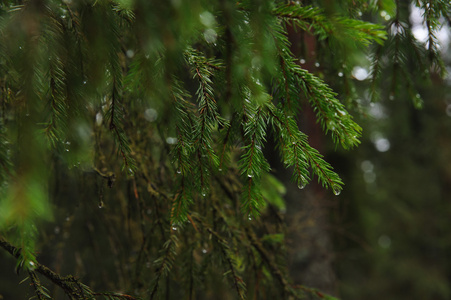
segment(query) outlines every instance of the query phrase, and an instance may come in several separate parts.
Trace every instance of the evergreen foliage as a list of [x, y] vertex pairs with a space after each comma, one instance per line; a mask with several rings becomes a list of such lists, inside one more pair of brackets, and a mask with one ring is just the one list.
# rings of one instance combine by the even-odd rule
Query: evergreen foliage
[[[172, 1], [168, 2], [141, 0], [4, 0], [0, 5], [0, 87], [1, 91], [0, 142], [0, 234], [16, 246], [1, 238], [0, 245], [18, 259], [17, 269], [27, 271], [38, 299], [51, 299], [51, 294], [39, 281], [38, 273], [60, 286], [69, 299], [123, 299], [184, 297], [190, 299], [215, 299], [216, 288], [230, 298], [298, 299], [308, 295], [324, 299], [335, 299], [315, 289], [292, 282], [287, 271], [283, 223], [281, 215], [283, 186], [273, 175], [265, 151], [275, 145], [283, 163], [292, 173], [292, 179], [301, 189], [314, 179], [337, 196], [343, 190], [343, 181], [319, 151], [312, 146], [301, 125], [309, 110], [313, 111], [316, 121], [335, 146], [350, 149], [358, 145], [362, 131], [349, 112], [359, 105], [353, 92], [352, 66], [359, 55], [371, 55], [371, 90], [374, 102], [378, 100], [388, 77], [391, 81], [388, 95], [408, 94], [416, 107], [421, 107], [422, 99], [415, 87], [418, 75], [445, 74], [436, 34], [442, 16], [448, 17], [451, 5], [448, 1], [412, 1], [424, 10], [423, 18], [428, 30], [428, 42], [424, 44], [416, 40], [411, 31], [406, 3], [399, 1], [337, 1], [333, 4], [311, 1]], [[94, 243], [97, 252], [101, 241], [122, 249], [113, 268], [121, 270], [122, 282], [112, 289], [125, 292], [98, 293], [73, 276], [60, 276], [38, 262], [36, 251], [49, 243], [41, 235], [46, 224], [72, 217], [74, 227], [92, 223], [87, 216], [95, 219], [99, 207], [105, 210], [95, 223], [105, 227], [106, 235]], [[292, 51], [291, 34], [313, 37], [318, 50], [310, 63], [326, 66], [322, 71], [305, 68]], [[77, 186], [76, 196], [63, 194], [58, 187], [61, 182]], [[329, 86], [339, 70], [345, 77], [336, 92]], [[388, 11], [389, 21], [379, 17], [379, 11]], [[409, 68], [412, 60], [419, 71], [414, 75]]]

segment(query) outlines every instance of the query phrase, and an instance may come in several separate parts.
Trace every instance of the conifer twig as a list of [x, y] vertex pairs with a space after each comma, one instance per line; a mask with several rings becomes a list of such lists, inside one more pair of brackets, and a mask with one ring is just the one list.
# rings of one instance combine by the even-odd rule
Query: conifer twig
[[[34, 261], [32, 269], [34, 270], [28, 270], [34, 287], [38, 297], [38, 299], [48, 299], [43, 293], [42, 287], [39, 280], [34, 272], [37, 272], [43, 275], [63, 290], [69, 298], [75, 297], [75, 299], [88, 299], [88, 296], [103, 295], [109, 295], [118, 299], [136, 300], [136, 298], [128, 295], [115, 293], [96, 293], [91, 291], [90, 288], [82, 283], [72, 275], [62, 276], [53, 271], [46, 266]], [[0, 246], [14, 257], [17, 259], [20, 258], [20, 254], [21, 250], [0, 237]]]

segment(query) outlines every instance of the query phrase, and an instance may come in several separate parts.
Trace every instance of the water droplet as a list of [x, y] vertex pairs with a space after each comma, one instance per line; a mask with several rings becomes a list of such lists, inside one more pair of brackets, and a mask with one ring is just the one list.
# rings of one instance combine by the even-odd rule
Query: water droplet
[[338, 109], [338, 113], [343, 116], [347, 114], [346, 111]]
[[298, 188], [300, 189], [304, 189], [306, 185], [306, 181], [303, 181], [302, 179], [302, 181], [298, 183]]
[[300, 63], [303, 64], [307, 63], [306, 62], [306, 60], [304, 59], [300, 59]]
[[343, 77], [343, 73], [341, 72], [339, 72], [338, 75], [339, 77]]
[[66, 217], [66, 221], [69, 222], [70, 221], [70, 217]]
[[253, 176], [254, 175], [250, 173], [246, 175], [249, 177], [247, 178], [252, 178]]
[[331, 188], [333, 189], [333, 193], [337, 196], [340, 195], [341, 191], [341, 187], [339, 185], [335, 185]]
[[213, 29], [211, 28], [209, 28], [204, 31], [204, 37], [207, 43], [212, 43], [216, 42], [217, 36], [218, 36], [217, 32]]
[[315, 65], [315, 67], [320, 67], [320, 63], [318, 62], [316, 62]]
[[379, 152], [385, 152], [389, 150], [391, 145], [389, 140], [387, 138], [379, 137], [377, 138], [375, 138], [373, 142], [374, 144], [374, 145]]
[[327, 122], [327, 125], [328, 129], [334, 131], [336, 129], [335, 125], [336, 125], [334, 121], [330, 120]]
[[158, 117], [158, 113], [155, 109], [151, 108], [145, 109], [144, 116], [147, 121], [152, 122], [156, 121]]
[[391, 245], [391, 238], [389, 236], [385, 235], [381, 235], [378, 240], [378, 242], [379, 246], [386, 249], [390, 247]]
[[71, 151], [69, 149], [65, 149], [66, 153], [67, 152]]
[[363, 172], [373, 172], [374, 170], [374, 166], [372, 162], [368, 160], [363, 160], [361, 164], [361, 168]]
[[203, 12], [199, 14], [199, 17], [200, 21], [205, 27], [210, 28], [214, 26], [216, 21], [214, 16], [211, 12], [207, 11], [203, 11]]
[[96, 120], [95, 120], [97, 125], [100, 126], [102, 124], [103, 118], [103, 116], [99, 111], [96, 115]]
[[173, 226], [172, 229], [173, 231], [177, 231], [177, 227]]
[[252, 220], [251, 216], [248, 216], [248, 220], [251, 221], [252, 221]]
[[166, 143], [167, 143], [172, 145], [177, 143], [177, 138], [173, 137], [167, 137], [166, 139]]
[[446, 108], [446, 113], [448, 117], [451, 117], [451, 104], [448, 104]]
[[100, 209], [103, 208], [104, 204], [102, 200], [101, 200], [98, 205], [99, 210]]
[[132, 58], [135, 54], [135, 53], [132, 49], [128, 49], [126, 52], [126, 56], [129, 58]]
[[175, 172], [177, 172], [177, 174], [181, 174], [181, 170], [179, 169]]
[[86, 85], [87, 83], [86, 79], [85, 81], [84, 79], [83, 84]]
[[355, 66], [352, 71], [352, 76], [353, 74], [354, 78], [360, 81], [366, 80], [369, 76], [370, 75], [366, 69], [360, 66]]
[[205, 254], [208, 252], [206, 249], [202, 249], [202, 253]]
[[218, 171], [221, 172], [224, 170], [221, 168], [219, 168]]

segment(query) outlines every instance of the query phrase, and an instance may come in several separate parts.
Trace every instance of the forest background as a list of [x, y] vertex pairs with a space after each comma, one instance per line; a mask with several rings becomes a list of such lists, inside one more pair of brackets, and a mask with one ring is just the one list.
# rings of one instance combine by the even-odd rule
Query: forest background
[[0, 184], [0, 299], [276, 299], [451, 299], [451, 202], [451, 100], [450, 1], [268, 1], [250, 0], [246, 1], [42, 0], [3, 0], [0, 5]]

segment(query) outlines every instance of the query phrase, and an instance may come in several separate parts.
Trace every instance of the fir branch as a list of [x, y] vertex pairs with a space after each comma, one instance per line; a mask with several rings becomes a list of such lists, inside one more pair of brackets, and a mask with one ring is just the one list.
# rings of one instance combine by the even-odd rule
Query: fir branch
[[229, 125], [225, 127], [222, 131], [222, 137], [221, 144], [222, 142], [221, 149], [219, 159], [219, 163], [218, 170], [221, 171], [224, 167], [228, 165], [229, 161], [229, 156], [231, 145], [232, 144], [234, 131], [236, 131], [236, 128], [239, 123], [236, 119], [241, 117], [239, 115], [235, 113], [230, 122]]
[[35, 291], [36, 295], [39, 300], [51, 299], [51, 297], [44, 291], [44, 287], [41, 284], [39, 279], [35, 273], [35, 272], [29, 270], [28, 273], [32, 283], [32, 285]]
[[307, 138], [306, 136], [300, 132], [296, 123], [293, 117], [285, 115], [282, 111], [278, 110], [273, 105], [271, 112], [277, 122], [272, 124], [277, 126], [279, 133], [279, 137], [278, 142], [286, 167], [294, 167], [293, 178], [292, 176], [293, 181], [297, 183], [298, 187], [302, 189], [309, 182], [308, 161], [306, 155], [300, 145], [300, 141]]
[[322, 292], [317, 289], [304, 286], [300, 285], [294, 287], [308, 293], [316, 298], [320, 299], [331, 300], [339, 300], [338, 298], [331, 296]]
[[223, 237], [203, 220], [200, 216], [193, 216], [211, 236], [212, 236], [219, 247], [222, 255], [223, 260], [226, 262], [228, 270], [223, 275], [230, 274], [230, 276], [237, 293], [240, 299], [244, 300], [246, 296], [246, 285], [244, 281], [241, 276], [240, 276], [236, 267], [237, 266], [237, 262], [235, 258], [236, 254], [232, 253], [230, 249], [230, 246], [226, 239]]
[[382, 65], [381, 58], [383, 51], [383, 46], [379, 45], [378, 45], [376, 49], [371, 56], [371, 59], [370, 78], [371, 83], [370, 84], [370, 98], [372, 102], [376, 102], [380, 97], [378, 88], [377, 88], [380, 80]]
[[338, 175], [333, 171], [332, 166], [323, 159], [321, 154], [317, 150], [310, 146], [306, 135], [299, 130], [294, 119], [287, 116], [280, 110], [272, 105], [270, 111], [272, 118], [272, 123], [279, 135], [279, 147], [284, 161], [287, 167], [294, 166], [293, 180], [297, 183], [299, 188], [303, 188], [309, 180], [307, 168], [307, 163], [317, 176], [319, 181], [323, 186], [332, 188], [334, 194], [338, 195], [341, 191], [343, 183]]
[[165, 242], [162, 249], [163, 255], [158, 258], [154, 263], [158, 266], [157, 271], [156, 277], [155, 277], [153, 286], [150, 293], [150, 299], [154, 299], [159, 289], [161, 279], [168, 276], [174, 264], [177, 253], [178, 243], [178, 239], [174, 231], [177, 229], [171, 228], [170, 238]]
[[[421, 7], [424, 11], [424, 15], [423, 15], [428, 32], [427, 48], [429, 53], [428, 52], [428, 57], [433, 67], [438, 70], [441, 76], [444, 76], [446, 72], [444, 63], [439, 50], [439, 43], [436, 34], [437, 30], [441, 27], [440, 20], [439, 22], [441, 16], [447, 16], [451, 8], [450, 2], [445, 0], [435, 0], [433, 1], [429, 0], [427, 1], [421, 1]], [[418, 0], [416, 5], [419, 6]]]
[[311, 105], [316, 114], [317, 118], [326, 134], [329, 130], [335, 143], [340, 143], [346, 150], [359, 144], [359, 138], [361, 135], [361, 127], [353, 121], [351, 116], [346, 110], [343, 104], [336, 98], [336, 94], [320, 79], [307, 71], [301, 68], [291, 58], [291, 69], [295, 74], [297, 76], [298, 82], [308, 98]]
[[[230, 250], [230, 248], [226, 240], [224, 239], [217, 233], [210, 228], [207, 228], [207, 232], [213, 236], [220, 247], [222, 253], [227, 263], [231, 276], [234, 286], [240, 299], [245, 300], [245, 295], [246, 287], [245, 283], [241, 277], [238, 273], [236, 269], [236, 261], [233, 255]], [[224, 273], [227, 274], [228, 272]]]
[[59, 141], [64, 141], [64, 135], [67, 130], [67, 126], [68, 106], [66, 102], [67, 81], [67, 77], [63, 60], [67, 54], [64, 48], [64, 28], [60, 20], [55, 17], [50, 10], [49, 15], [48, 22], [43, 23], [46, 29], [41, 37], [41, 42], [49, 54], [49, 61], [42, 62], [48, 65], [48, 69], [43, 79], [43, 83], [46, 82], [49, 86], [43, 89], [48, 90], [47, 95], [50, 108], [50, 120], [44, 131], [48, 138], [52, 147], [56, 148]]
[[202, 194], [206, 194], [208, 187], [208, 177], [211, 168], [217, 168], [219, 164], [219, 159], [213, 148], [212, 132], [214, 126], [226, 123], [219, 115], [214, 93], [212, 77], [213, 75], [212, 65], [219, 67], [220, 65], [216, 60], [209, 60], [195, 50], [190, 47], [186, 52], [186, 58], [188, 63], [191, 67], [192, 76], [197, 79], [199, 83], [199, 87], [196, 93], [198, 98], [198, 111], [199, 115], [196, 123], [193, 129], [194, 133], [194, 143], [196, 159], [198, 160], [197, 169], [195, 175], [197, 176], [196, 181], [198, 187]]
[[12, 163], [10, 152], [11, 154], [10, 145], [11, 145], [7, 137], [6, 130], [6, 129], [3, 124], [3, 120], [0, 120], [0, 184], [4, 184], [13, 174], [13, 161]]
[[109, 121], [109, 128], [113, 135], [118, 146], [118, 152], [121, 156], [123, 160], [123, 168], [132, 176], [136, 170], [136, 166], [134, 158], [132, 157], [130, 145], [125, 132], [123, 128], [125, 109], [120, 101], [123, 99], [122, 91], [123, 87], [123, 74], [119, 57], [119, 53], [121, 52], [120, 42], [121, 38], [119, 31], [119, 18], [116, 13], [111, 10], [107, 10], [107, 17], [113, 22], [110, 22], [111, 26], [108, 30], [108, 34], [112, 39], [107, 49], [107, 59], [108, 65], [107, 66], [109, 83], [111, 87], [111, 102], [105, 118]]
[[245, 151], [240, 160], [241, 170], [241, 174], [251, 178], [257, 178], [261, 177], [262, 172], [269, 171], [270, 167], [263, 154], [262, 149], [264, 142], [266, 142], [266, 112], [264, 111], [262, 106], [257, 106], [253, 107], [249, 98], [244, 99], [244, 115], [246, 120], [243, 126], [244, 128], [244, 137], [248, 140], [248, 144], [242, 148]]
[[[281, 61], [282, 75], [283, 81], [279, 82], [282, 86], [281, 90], [285, 90], [286, 85], [288, 80], [289, 93], [298, 95], [298, 89], [300, 88], [308, 99], [323, 129], [326, 133], [330, 131], [333, 139], [336, 144], [340, 143], [346, 150], [359, 144], [359, 138], [361, 134], [361, 128], [358, 124], [354, 122], [342, 103], [336, 98], [337, 94], [326, 84], [319, 78], [310, 73], [299, 66], [294, 58], [290, 50], [290, 44], [282, 28], [278, 26], [272, 30], [273, 39], [275, 39]], [[285, 97], [290, 98], [289, 94], [285, 94]]]
[[136, 300], [138, 299], [134, 297], [129, 295], [114, 293], [109, 293], [105, 292], [99, 293], [93, 292], [92, 295], [95, 296], [102, 296], [107, 299], [110, 300]]
[[331, 16], [327, 16], [322, 9], [311, 6], [302, 6], [302, 4], [291, 1], [290, 3], [280, 5], [274, 9], [274, 14], [286, 22], [290, 23], [296, 27], [304, 31], [312, 32], [320, 39], [333, 38], [344, 41], [349, 40], [353, 40], [364, 47], [372, 42], [376, 42], [381, 45], [386, 37], [386, 34], [382, 26], [359, 20], [342, 17]]
[[122, 158], [124, 163], [124, 167], [126, 167], [128, 172], [132, 175], [136, 170], [136, 166], [134, 158], [131, 155], [131, 149], [124, 130], [123, 129], [122, 124], [124, 121], [123, 113], [123, 109], [119, 101], [119, 92], [116, 80], [113, 78], [113, 84], [111, 96], [111, 104], [107, 112], [106, 116], [109, 121], [109, 128], [113, 133], [118, 145], [118, 151]]
[[176, 121], [177, 143], [171, 153], [173, 160], [177, 165], [177, 177], [180, 177], [180, 191], [174, 198], [171, 213], [171, 222], [174, 223], [184, 222], [187, 217], [189, 207], [192, 203], [192, 179], [190, 175], [192, 171], [191, 157], [194, 150], [193, 144], [192, 129], [194, 125], [194, 106], [185, 99], [189, 97], [189, 94], [181, 88], [181, 83], [175, 80], [172, 89], [175, 111]]
[[297, 293], [292, 287], [288, 280], [277, 264], [274, 261], [272, 257], [263, 246], [255, 234], [255, 233], [246, 228], [245, 232], [252, 246], [259, 254], [262, 259], [268, 266], [272, 274], [279, 282], [283, 288], [286, 293], [298, 299], [302, 299], [302, 296], [297, 294]]
[[[67, 296], [71, 299], [94, 299], [94, 296], [99, 295], [110, 295], [115, 297], [114, 299], [121, 299], [134, 300], [134, 297], [127, 295], [115, 293], [96, 293], [73, 276], [62, 276], [56, 273], [44, 265], [40, 264], [37, 261], [33, 263], [32, 268], [28, 271], [38, 297], [38, 299], [52, 299], [45, 291], [45, 287], [41, 286], [39, 279], [36, 275], [36, 272], [40, 273], [62, 289]], [[22, 249], [17, 248], [2, 238], [0, 236], [0, 246], [18, 260], [21, 256]]]
[[243, 117], [244, 121], [243, 128], [246, 145], [242, 149], [244, 153], [242, 154], [239, 162], [241, 175], [247, 176], [247, 183], [242, 195], [242, 209], [245, 213], [254, 217], [258, 216], [259, 210], [263, 203], [263, 198], [261, 195], [260, 188], [258, 187], [262, 173], [270, 170], [269, 164], [263, 154], [262, 148], [266, 140], [266, 120], [267, 116], [263, 104], [258, 104], [251, 93], [250, 89], [244, 88], [243, 93], [244, 100], [243, 103]]
[[[404, 86], [405, 90], [416, 108], [421, 108], [423, 104], [423, 101], [412, 79], [413, 77], [408, 67], [410, 61], [414, 62], [420, 69], [424, 69], [427, 64], [425, 57], [425, 51], [422, 45], [416, 40], [407, 24], [401, 20], [401, 14], [399, 5], [397, 5], [395, 16], [387, 26], [389, 28], [390, 35], [384, 47], [380, 49], [377, 53], [378, 60], [381, 60], [383, 53], [392, 61], [392, 74], [390, 90], [390, 99], [394, 99], [400, 92], [399, 86]], [[373, 78], [372, 87], [374, 91], [376, 82]], [[375, 69], [380, 73], [382, 70]]]
[[188, 219], [188, 214], [189, 208], [193, 201], [192, 195], [190, 189], [186, 185], [186, 178], [182, 178], [180, 186], [181, 191], [174, 198], [171, 211], [171, 223], [175, 225], [183, 222]]

